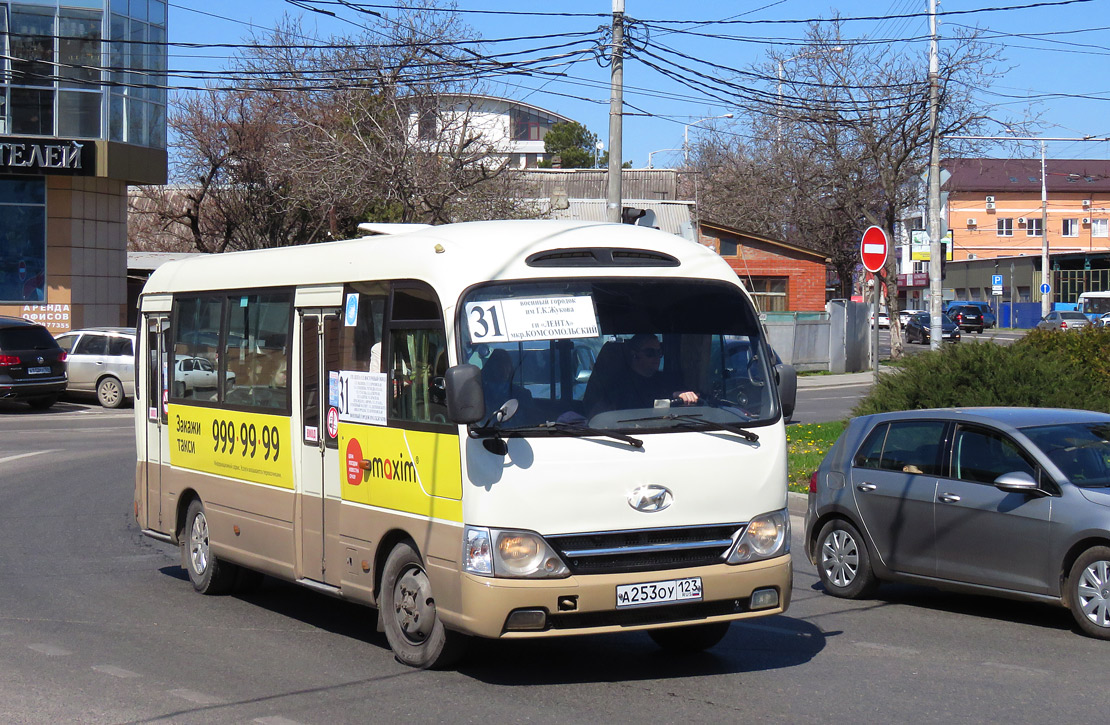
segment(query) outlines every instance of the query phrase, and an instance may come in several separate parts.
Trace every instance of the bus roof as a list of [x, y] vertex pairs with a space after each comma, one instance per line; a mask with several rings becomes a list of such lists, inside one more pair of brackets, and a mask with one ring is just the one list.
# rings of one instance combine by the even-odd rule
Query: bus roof
[[[465, 288], [484, 281], [552, 277], [616, 276], [695, 277], [739, 282], [736, 274], [713, 250], [671, 234], [635, 225], [572, 221], [514, 220], [475, 222], [437, 226], [404, 233], [309, 245], [198, 256], [164, 264], [151, 275], [142, 293], [146, 295], [212, 290], [325, 285], [365, 280], [418, 279], [435, 287], [444, 306], [452, 306]], [[634, 260], [627, 265], [589, 266], [554, 261], [541, 266], [529, 265], [526, 259], [538, 253], [581, 248], [619, 248], [653, 252], [677, 259], [678, 265], [645, 265]]]

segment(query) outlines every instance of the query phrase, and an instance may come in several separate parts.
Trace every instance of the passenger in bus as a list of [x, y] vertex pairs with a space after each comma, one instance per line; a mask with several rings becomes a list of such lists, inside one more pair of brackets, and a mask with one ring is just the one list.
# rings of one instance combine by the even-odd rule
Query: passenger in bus
[[510, 354], [505, 349], [494, 349], [486, 360], [482, 370], [482, 381], [485, 403], [485, 408], [487, 415], [492, 413], [501, 407], [509, 398], [514, 398], [522, 405], [531, 402], [532, 398], [531, 392], [522, 386], [513, 383], [514, 370]]
[[659, 338], [649, 333], [640, 333], [623, 343], [624, 354], [619, 356], [609, 355], [610, 365], [616, 365], [616, 360], [622, 360], [628, 372], [616, 370], [601, 370], [602, 375], [598, 376], [599, 369], [603, 367], [603, 355], [599, 353], [597, 366], [591, 376], [591, 384], [598, 377], [598, 385], [595, 390], [586, 389], [590, 415], [612, 410], [653, 407], [656, 400], [665, 399], [676, 399], [685, 404], [698, 403], [699, 397], [694, 391], [683, 390], [681, 384], [668, 373], [660, 370], [662, 359], [662, 347]]

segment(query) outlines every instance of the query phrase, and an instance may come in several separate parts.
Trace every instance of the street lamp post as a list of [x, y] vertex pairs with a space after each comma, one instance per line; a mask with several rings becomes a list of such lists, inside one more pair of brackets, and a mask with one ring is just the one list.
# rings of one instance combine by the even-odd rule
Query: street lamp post
[[653, 167], [653, 155], [657, 153], [672, 151], [678, 151], [683, 149], [669, 148], [667, 149], [661, 149], [649, 152], [648, 157], [648, 161], [647, 168], [651, 169], [655, 167]]
[[689, 147], [688, 132], [690, 127], [706, 121], [724, 118], [729, 119], [733, 118], [735, 114], [729, 113], [711, 117], [701, 118], [689, 124], [686, 124], [684, 130], [684, 144], [683, 148], [684, 152], [684, 163], [687, 167], [689, 164]]

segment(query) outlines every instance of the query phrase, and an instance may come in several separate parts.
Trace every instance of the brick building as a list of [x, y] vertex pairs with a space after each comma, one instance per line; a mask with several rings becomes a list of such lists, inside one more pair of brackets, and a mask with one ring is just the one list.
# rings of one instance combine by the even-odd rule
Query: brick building
[[699, 226], [699, 241], [717, 252], [736, 272], [757, 303], [761, 312], [796, 311], [824, 311], [826, 302], [826, 272], [828, 260], [822, 253], [777, 240], [745, 232], [719, 223], [702, 220]]

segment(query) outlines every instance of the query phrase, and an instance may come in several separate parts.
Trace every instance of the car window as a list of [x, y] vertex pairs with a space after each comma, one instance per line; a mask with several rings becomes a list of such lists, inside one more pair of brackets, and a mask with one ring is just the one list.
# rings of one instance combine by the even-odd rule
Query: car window
[[22, 326], [0, 329], [0, 350], [48, 350], [57, 348], [57, 343], [44, 326], [34, 325], [30, 326]]
[[875, 455], [879, 449], [878, 428], [867, 440], [856, 458], [856, 466], [916, 474], [939, 475], [941, 471], [941, 456], [944, 431], [947, 424], [943, 421], [915, 421], [892, 421], [881, 443], [881, 453]]
[[110, 337], [108, 347], [108, 354], [112, 356], [133, 356], [133, 348], [131, 339], [124, 337]]
[[1073, 484], [1083, 487], [1097, 487], [1110, 486], [1110, 425], [1103, 423], [1064, 423], [1023, 429], [1023, 433], [1048, 456]]
[[995, 431], [961, 426], [956, 433], [953, 444], [953, 476], [962, 480], [990, 484], [1003, 474], [1015, 472], [1026, 473], [1038, 481], [1038, 474], [1035, 466], [1017, 444]]
[[1086, 320], [1087, 319], [1085, 315], [1081, 313], [1077, 312], [1064, 312], [1059, 315], [1064, 319]]
[[888, 428], [888, 424], [879, 424], [872, 432], [856, 454], [853, 465], [857, 467], [878, 469], [883, 446]]
[[75, 342], [79, 339], [79, 334], [66, 334], [58, 337], [56, 340], [59, 346], [68, 353], [71, 352]]
[[73, 353], [79, 355], [105, 355], [107, 352], [107, 346], [108, 340], [106, 336], [97, 334], [85, 334], [80, 340], [75, 347]]

